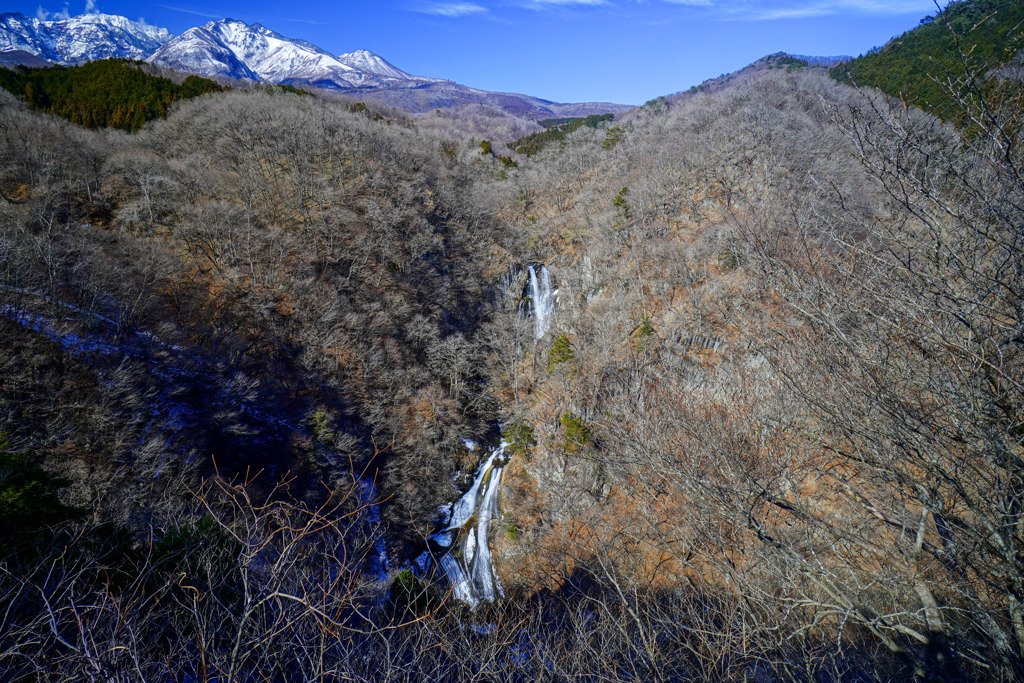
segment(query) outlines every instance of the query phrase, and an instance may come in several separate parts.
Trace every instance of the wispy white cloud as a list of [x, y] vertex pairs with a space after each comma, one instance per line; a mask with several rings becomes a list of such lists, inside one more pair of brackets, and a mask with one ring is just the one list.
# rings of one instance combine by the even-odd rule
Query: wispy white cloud
[[933, 11], [936, 5], [930, 0], [662, 0], [666, 3], [701, 8], [712, 15], [725, 19], [770, 20], [807, 18], [846, 14], [875, 15], [894, 15]]
[[455, 18], [488, 12], [487, 8], [471, 2], [450, 2], [425, 5], [415, 8], [418, 12], [440, 16]]
[[223, 14], [217, 14], [186, 8], [162, 4], [158, 4], [157, 6], [169, 10], [214, 19], [222, 19], [227, 15]]
[[36, 11], [36, 18], [41, 21], [47, 21], [49, 18], [49, 12], [44, 9], [40, 4]]
[[606, 0], [530, 0], [522, 5], [536, 9], [542, 9], [548, 7], [592, 6], [603, 6], [611, 4]]
[[846, 13], [852, 13], [872, 15], [883, 15], [904, 14], [916, 12], [926, 12], [934, 9], [934, 4], [917, 0], [817, 0], [819, 1], [787, 4], [772, 8], [763, 8], [758, 18], [769, 19], [802, 18], [824, 16]]
[[90, 13], [94, 13], [98, 11], [98, 8], [95, 0], [87, 0], [85, 7], [85, 13], [89, 14]]

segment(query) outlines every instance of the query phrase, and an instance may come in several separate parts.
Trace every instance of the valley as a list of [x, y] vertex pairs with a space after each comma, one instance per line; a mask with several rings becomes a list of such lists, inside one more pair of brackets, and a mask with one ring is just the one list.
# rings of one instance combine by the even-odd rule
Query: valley
[[[15, 65], [0, 80], [0, 607], [0, 677], [5, 680], [344, 681], [1014, 681], [1024, 676], [1024, 317], [1024, 165], [1017, 5], [1002, 0], [965, 0], [858, 59], [769, 55], [740, 70], [637, 106], [560, 105], [528, 96], [502, 96], [408, 74], [366, 50], [336, 56], [251, 23], [222, 19], [179, 35], [105, 19], [135, 36], [149, 56], [64, 49], [57, 32], [93, 21], [2, 18], [0, 40], [59, 66]], [[957, 62], [961, 70], [939, 83], [921, 64]]]

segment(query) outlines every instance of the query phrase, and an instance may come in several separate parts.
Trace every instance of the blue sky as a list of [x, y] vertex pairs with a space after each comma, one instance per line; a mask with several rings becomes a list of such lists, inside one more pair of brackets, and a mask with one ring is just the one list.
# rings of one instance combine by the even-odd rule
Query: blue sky
[[562, 102], [607, 101], [635, 104], [687, 88], [706, 79], [741, 68], [760, 57], [777, 51], [814, 55], [859, 54], [916, 25], [921, 18], [936, 11], [932, 0], [394, 0], [318, 2], [307, 0], [87, 0], [44, 0], [3, 10], [33, 15], [82, 14], [88, 6], [180, 32], [213, 19], [228, 17], [261, 24], [289, 37], [302, 38], [337, 54], [363, 48], [372, 50], [410, 73], [449, 79], [478, 88], [525, 93]]

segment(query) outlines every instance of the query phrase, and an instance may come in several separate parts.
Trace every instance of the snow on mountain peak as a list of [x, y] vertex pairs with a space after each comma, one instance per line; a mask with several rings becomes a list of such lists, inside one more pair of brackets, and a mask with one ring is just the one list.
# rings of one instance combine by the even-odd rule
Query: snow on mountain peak
[[75, 64], [111, 57], [146, 59], [150, 63], [204, 76], [222, 76], [255, 82], [310, 86], [362, 94], [410, 111], [423, 111], [466, 104], [487, 104], [517, 115], [545, 117], [622, 111], [625, 106], [602, 103], [562, 105], [523, 95], [489, 92], [464, 86], [441, 79], [412, 76], [365, 48], [336, 56], [308, 42], [283, 36], [265, 27], [230, 18], [210, 22], [175, 37], [169, 31], [119, 16], [93, 13], [51, 21], [14, 13], [0, 13], [0, 51], [22, 51], [54, 63]]
[[365, 87], [380, 87], [400, 81], [428, 82], [434, 79], [418, 79], [398, 69], [379, 56], [363, 50], [336, 57], [321, 48], [305, 41], [288, 38], [258, 24], [248, 24], [233, 18], [209, 22], [200, 29], [191, 29], [162, 47], [148, 60], [158, 65], [184, 69], [204, 75], [223, 75], [275, 83], [300, 83], [320, 87], [346, 90]]
[[298, 83], [343, 90], [394, 85], [400, 82], [431, 82], [435, 79], [419, 79], [397, 68], [372, 52], [361, 50], [337, 57], [317, 46], [305, 41], [286, 37], [261, 25], [230, 18], [212, 21], [176, 37], [165, 29], [130, 20], [122, 16], [92, 13], [50, 21], [13, 13], [0, 14], [0, 50], [22, 50], [51, 62], [74, 64], [110, 57], [143, 59], [159, 65], [208, 76], [219, 76], [274, 83]]
[[15, 13], [0, 14], [0, 50], [20, 49], [52, 62], [73, 64], [111, 57], [122, 57], [143, 60], [174, 37], [169, 31], [130, 20], [121, 16], [93, 13], [55, 20], [42, 20]]
[[122, 16], [97, 13], [92, 13], [75, 16], [57, 23], [63, 23], [68, 26], [102, 25], [119, 28], [133, 34], [148, 37], [161, 43], [165, 43], [174, 38], [174, 34], [164, 28], [154, 26], [141, 22], [132, 21]]
[[[338, 61], [351, 67], [356, 70], [388, 78], [405, 79], [416, 79], [418, 78], [395, 67], [377, 54], [365, 49], [361, 49], [337, 56]], [[434, 80], [432, 79], [417, 79], [421, 80]]]

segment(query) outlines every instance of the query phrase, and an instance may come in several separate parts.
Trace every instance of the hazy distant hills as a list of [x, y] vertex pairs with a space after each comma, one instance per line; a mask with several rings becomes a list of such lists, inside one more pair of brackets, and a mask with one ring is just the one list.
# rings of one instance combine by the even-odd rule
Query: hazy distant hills
[[350, 93], [378, 101], [389, 106], [411, 112], [420, 113], [436, 109], [455, 108], [466, 105], [481, 104], [496, 107], [512, 115], [536, 119], [542, 119], [551, 117], [586, 116], [597, 113], [617, 113], [633, 108], [628, 105], [609, 103], [559, 103], [522, 94], [493, 92], [468, 87], [449, 81], [437, 81], [426, 83], [374, 88], [361, 88]]
[[53, 66], [53, 64], [30, 53], [23, 50], [7, 50], [0, 53], [0, 67], [24, 66], [31, 68], [40, 68]]
[[219, 77], [247, 81], [313, 87], [370, 98], [414, 113], [473, 104], [487, 104], [521, 117], [538, 118], [624, 111], [629, 106], [609, 103], [562, 104], [520, 94], [492, 92], [468, 87], [446, 80], [412, 75], [392, 65], [382, 57], [364, 49], [336, 56], [306, 41], [289, 38], [260, 25], [232, 19], [213, 21], [175, 36], [168, 31], [112, 15], [90, 14], [57, 21], [43, 21], [15, 13], [0, 14], [0, 51], [22, 51], [54, 63], [77, 64], [98, 59], [116, 57], [145, 60], [156, 65], [208, 77]]

